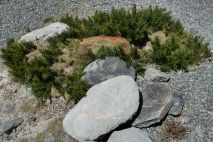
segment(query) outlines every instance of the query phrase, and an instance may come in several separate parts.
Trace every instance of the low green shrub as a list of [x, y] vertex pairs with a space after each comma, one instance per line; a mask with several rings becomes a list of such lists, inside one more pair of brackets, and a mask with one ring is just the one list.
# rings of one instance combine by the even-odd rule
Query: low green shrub
[[35, 47], [32, 43], [28, 43], [24, 42], [19, 43], [12, 39], [9, 39], [7, 43], [6, 48], [4, 48], [0, 51], [2, 52], [1, 57], [4, 61], [4, 64], [10, 68], [10, 72], [16, 80], [20, 81], [23, 83], [27, 81], [27, 75], [26, 77], [27, 67], [27, 59], [25, 55], [29, 53], [33, 50], [36, 49], [36, 45]]
[[160, 69], [164, 71], [176, 70], [180, 70], [181, 69], [186, 70], [188, 66], [199, 63], [202, 59], [211, 56], [211, 54], [207, 43], [203, 43], [203, 40], [199, 37], [194, 37], [190, 35], [186, 34], [186, 36], [185, 34], [182, 41], [180, 36], [172, 35], [167, 39], [166, 43], [162, 44], [160, 42], [158, 38], [155, 38], [152, 42], [153, 49], [152, 56], [152, 61], [158, 65], [159, 65]]
[[180, 22], [171, 18], [170, 14], [165, 9], [161, 9], [157, 7], [153, 8], [150, 7], [149, 9], [141, 11], [136, 9], [135, 5], [130, 12], [124, 9], [114, 9], [114, 7], [110, 13], [100, 11], [96, 11], [94, 15], [87, 18], [81, 19], [77, 17], [69, 16], [68, 15], [60, 19], [62, 23], [63, 22], [69, 25], [71, 29], [67, 32], [65, 32], [61, 35], [61, 39], [72, 37], [77, 38], [81, 38], [100, 35], [113, 36], [121, 36], [126, 38], [132, 43], [136, 45], [141, 46], [145, 44], [149, 40], [148, 33], [153, 32], [160, 30], [165, 30], [169, 32], [176, 32], [181, 33], [183, 32], [183, 28]]

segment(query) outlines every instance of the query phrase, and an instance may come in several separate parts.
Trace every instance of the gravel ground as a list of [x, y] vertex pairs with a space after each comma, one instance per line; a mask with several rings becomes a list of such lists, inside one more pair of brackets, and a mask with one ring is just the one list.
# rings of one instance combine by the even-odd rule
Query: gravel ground
[[[113, 6], [117, 8], [120, 7], [130, 8], [134, 4], [141, 8], [146, 8], [151, 4], [160, 6], [170, 10], [175, 17], [179, 18], [187, 30], [193, 32], [198, 33], [205, 37], [213, 51], [213, 0], [130, 0], [83, 0], [64, 0], [63, 2], [59, 0], [10, 0], [4, 4], [0, 4], [0, 48], [4, 46], [6, 39], [10, 37], [18, 38], [25, 32], [27, 28], [34, 29], [42, 26], [44, 19], [50, 16], [58, 17], [68, 12], [73, 12], [82, 16], [86, 16], [94, 12], [95, 9], [110, 10]], [[213, 97], [212, 99], [213, 92], [213, 57], [210, 60], [203, 63], [196, 70], [186, 73], [170, 73], [173, 90], [175, 95], [182, 95], [185, 102], [185, 110], [188, 110], [187, 117], [189, 117], [189, 122], [192, 128], [192, 142], [213, 142]]]
[[203, 63], [195, 70], [191, 72], [185, 73], [176, 74], [171, 74], [172, 77], [170, 81], [172, 85], [173, 89], [173, 94], [178, 96], [182, 96], [184, 100], [185, 104], [185, 109], [184, 107], [186, 117], [188, 117], [188, 121], [191, 127], [192, 133], [192, 141], [195, 142], [213, 142], [213, 88], [213, 57], [211, 57], [211, 58]]

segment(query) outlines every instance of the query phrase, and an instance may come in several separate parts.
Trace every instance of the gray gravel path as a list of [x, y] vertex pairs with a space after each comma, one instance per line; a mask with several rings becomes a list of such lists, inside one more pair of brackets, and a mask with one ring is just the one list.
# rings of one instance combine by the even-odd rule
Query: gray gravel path
[[192, 141], [195, 142], [213, 142], [213, 57], [211, 57], [211, 58], [200, 65], [198, 69], [197, 69], [192, 72], [176, 74], [178, 73], [172, 73], [170, 74], [172, 77], [170, 81], [172, 85], [173, 89], [172, 89], [175, 96], [182, 96], [184, 101], [185, 107], [184, 105], [185, 113], [186, 117], [188, 117], [192, 132]]
[[[0, 5], [0, 48], [4, 46], [6, 39], [10, 37], [19, 38], [24, 32], [28, 28], [34, 29], [42, 26], [43, 20], [50, 16], [58, 17], [68, 12], [73, 12], [78, 13], [82, 16], [88, 15], [94, 12], [95, 9], [110, 10], [113, 6], [117, 8], [120, 7], [130, 8], [134, 4], [141, 8], [146, 8], [151, 4], [160, 6], [170, 10], [175, 17], [179, 18], [187, 30], [197, 33], [199, 33], [207, 39], [210, 43], [213, 52], [213, 0], [64, 0], [63, 2], [60, 0], [9, 0], [8, 3]], [[210, 61], [204, 62], [199, 68], [192, 72], [187, 73], [173, 74], [171, 79], [173, 90], [176, 95], [183, 95], [186, 106], [184, 107], [189, 110], [190, 123], [193, 128], [193, 142], [213, 142], [213, 97], [213, 59]]]

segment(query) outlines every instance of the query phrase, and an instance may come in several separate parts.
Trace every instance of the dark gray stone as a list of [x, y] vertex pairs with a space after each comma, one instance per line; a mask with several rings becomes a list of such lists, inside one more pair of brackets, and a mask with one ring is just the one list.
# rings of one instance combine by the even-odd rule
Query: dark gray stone
[[14, 129], [18, 127], [24, 120], [22, 118], [16, 117], [18, 118], [15, 118], [4, 123], [0, 126], [0, 135], [4, 134], [8, 134]]
[[126, 129], [119, 131], [117, 131], [113, 132], [107, 142], [152, 142], [148, 135], [146, 131], [138, 129], [139, 128], [135, 128], [131, 127], [133, 128]]
[[173, 97], [173, 101], [174, 103], [172, 107], [169, 112], [169, 115], [175, 116], [179, 116], [181, 114], [183, 107], [184, 103], [181, 97]]
[[126, 63], [117, 57], [107, 57], [104, 59], [99, 59], [89, 64], [84, 70], [85, 75], [82, 78], [86, 80], [87, 80], [90, 85], [94, 85], [98, 83], [100, 83], [106, 80], [122, 75], [126, 75], [131, 76], [134, 80], [135, 78], [135, 69], [132, 67], [127, 67]]
[[85, 97], [81, 99], [79, 103], [72, 109], [66, 115], [63, 121], [63, 127], [65, 131], [71, 136], [76, 139], [80, 141], [92, 141], [97, 139], [101, 136], [107, 134], [115, 129], [120, 125], [125, 123], [133, 117], [138, 110], [139, 106], [139, 92], [136, 84], [134, 80], [129, 76], [118, 76], [120, 77], [113, 78], [96, 85], [89, 89]]
[[152, 68], [147, 68], [145, 72], [145, 74], [144, 79], [148, 81], [157, 82], [168, 82], [170, 78], [168, 75], [156, 69]]
[[142, 93], [143, 99], [142, 107], [141, 111], [139, 115], [136, 119], [133, 124], [133, 126], [141, 128], [150, 126], [151, 125], [160, 122], [167, 114], [172, 106], [173, 102], [173, 97], [171, 93], [169, 84], [165, 83], [159, 83], [149, 82], [146, 86]]

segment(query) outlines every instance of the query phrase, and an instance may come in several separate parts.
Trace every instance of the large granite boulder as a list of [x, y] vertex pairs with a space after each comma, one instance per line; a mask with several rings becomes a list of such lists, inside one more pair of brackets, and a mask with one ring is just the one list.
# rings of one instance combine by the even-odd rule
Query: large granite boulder
[[18, 127], [24, 120], [22, 118], [16, 117], [18, 118], [15, 118], [4, 123], [0, 126], [0, 135], [4, 134], [8, 134], [12, 132], [12, 130]]
[[145, 80], [155, 82], [168, 82], [170, 78], [168, 75], [156, 69], [152, 68], [147, 68], [145, 72], [145, 75], [144, 76]]
[[159, 83], [149, 82], [143, 90], [142, 93], [143, 98], [143, 102], [141, 111], [139, 115], [136, 119], [133, 124], [133, 126], [141, 128], [150, 126], [151, 125], [159, 122], [166, 116], [173, 104], [173, 96], [171, 93], [169, 84], [163, 83]]
[[96, 84], [112, 78], [115, 77], [122, 75], [126, 75], [131, 76], [134, 80], [135, 78], [135, 69], [132, 67], [127, 67], [126, 63], [117, 57], [107, 57], [104, 59], [99, 59], [91, 63], [84, 69], [84, 73], [85, 73], [83, 77], [82, 78], [87, 81], [90, 85], [94, 85]]
[[146, 131], [141, 130], [137, 128], [128, 128], [130, 129], [125, 129], [121, 131], [117, 131], [113, 132], [107, 142], [152, 142], [148, 135]]
[[20, 38], [20, 41], [31, 42], [29, 41], [40, 40], [47, 40], [48, 38], [56, 36], [58, 34], [60, 34], [65, 31], [69, 28], [68, 25], [65, 24], [60, 22], [55, 22], [57, 23], [53, 23], [43, 28], [33, 31], [29, 33], [28, 33]]
[[138, 111], [139, 105], [139, 92], [137, 86], [135, 82], [131, 77], [127, 76], [120, 76], [115, 78], [108, 80], [94, 86], [87, 91], [86, 97], [82, 98], [78, 104], [72, 109], [66, 115], [63, 121], [63, 127], [66, 132], [71, 136], [76, 139], [80, 141], [91, 141], [96, 140], [102, 136], [112, 131], [119, 126], [129, 121], [134, 115]]

